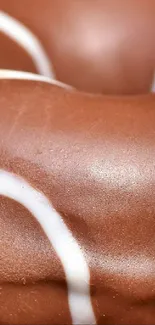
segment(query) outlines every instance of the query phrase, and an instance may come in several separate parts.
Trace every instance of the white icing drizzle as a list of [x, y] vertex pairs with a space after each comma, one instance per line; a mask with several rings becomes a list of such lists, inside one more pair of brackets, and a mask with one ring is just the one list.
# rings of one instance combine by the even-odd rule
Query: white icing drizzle
[[40, 75], [32, 73], [20, 71], [10, 70], [0, 69], [0, 79], [11, 79], [24, 80], [28, 80], [39, 81], [49, 83], [53, 85], [55, 85], [64, 88], [69, 89], [73, 89], [73, 87], [57, 80], [52, 80], [52, 79], [45, 76]]
[[79, 245], [59, 214], [54, 208], [45, 195], [35, 189], [22, 178], [8, 172], [0, 169], [0, 195], [13, 199], [21, 204], [30, 211], [37, 220], [39, 222], [60, 259], [64, 269], [68, 286], [68, 300], [73, 324], [96, 324], [95, 317], [91, 303], [89, 281], [90, 283], [90, 272], [84, 256]]
[[38, 72], [39, 73], [50, 78], [55, 79], [55, 78], [52, 66], [50, 61], [41, 43], [37, 37], [25, 26], [14, 18], [2, 11], [0, 11], [0, 32], [2, 32], [10, 38], [16, 42], [29, 54], [33, 61], [35, 65]]

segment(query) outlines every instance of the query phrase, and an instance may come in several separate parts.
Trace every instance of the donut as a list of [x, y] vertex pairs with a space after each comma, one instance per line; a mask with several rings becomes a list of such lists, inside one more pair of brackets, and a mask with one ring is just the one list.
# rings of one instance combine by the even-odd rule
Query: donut
[[96, 93], [120, 95], [141, 94], [150, 92], [155, 90], [154, 74], [155, 70], [155, 0], [113, 0], [96, 0], [98, 1], [91, 0], [87, 1], [79, 0], [24, 0], [20, 1], [16, 0], [0, 0], [0, 69], [22, 70], [23, 71], [37, 73], [70, 85], [80, 90]]
[[77, 325], [81, 324], [111, 325], [115, 324], [126, 325], [153, 325], [155, 318], [154, 299], [155, 285], [155, 261], [154, 257], [155, 247], [154, 234], [155, 228], [154, 177], [155, 134], [154, 130], [155, 112], [155, 96], [151, 94], [128, 96], [108, 96], [88, 94], [57, 84], [53, 84], [47, 79], [27, 73], [18, 73], [15, 80], [15, 73], [2, 72], [0, 78], [0, 209], [0, 324], [23, 325]]

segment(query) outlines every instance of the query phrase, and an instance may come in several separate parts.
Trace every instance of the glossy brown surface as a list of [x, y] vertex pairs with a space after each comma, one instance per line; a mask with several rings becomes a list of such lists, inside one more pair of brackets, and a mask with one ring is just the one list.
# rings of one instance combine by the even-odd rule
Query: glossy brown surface
[[3, 33], [0, 33], [0, 45], [1, 43], [0, 50], [0, 68], [11, 69], [16, 70], [27, 71], [37, 73], [37, 71], [31, 58], [25, 51], [22, 47], [21, 47], [14, 41], [7, 37], [8, 36]]
[[[50, 200], [80, 244], [85, 255], [91, 274], [91, 299], [96, 318], [97, 324], [113, 325], [117, 324], [126, 325], [154, 325], [155, 319], [154, 301], [155, 293], [155, 243], [154, 239], [155, 227], [155, 205], [154, 201], [155, 175], [154, 171], [155, 141], [154, 125], [155, 121], [155, 99], [154, 95], [120, 98], [81, 95], [77, 92], [70, 92], [50, 85], [27, 81], [8, 81], [0, 80], [0, 117], [1, 121], [0, 136], [0, 168], [12, 172], [25, 178], [33, 187], [41, 190]], [[1, 253], [0, 268], [0, 291], [0, 324], [33, 324], [37, 325], [72, 324], [68, 307], [66, 282], [62, 266], [39, 226], [29, 213], [13, 201], [1, 197], [0, 202], [1, 207], [0, 220], [0, 249]]]
[[[83, 90], [111, 94], [123, 94], [145, 93], [150, 91], [154, 75], [155, 65], [155, 0], [115, 0], [96, 0], [91, 0], [87, 1], [79, 0], [32, 0], [0, 0], [0, 9], [8, 13], [22, 22], [40, 39], [52, 62], [57, 79]], [[10, 52], [15, 53], [11, 48], [12, 44], [8, 47], [3, 42], [3, 37], [0, 33], [0, 45], [1, 49], [0, 60], [0, 68], [13, 68], [29, 71], [35, 71], [29, 58], [25, 56], [25, 67], [20, 56], [17, 51], [17, 55], [20, 59], [16, 59], [15, 55], [10, 55]]]

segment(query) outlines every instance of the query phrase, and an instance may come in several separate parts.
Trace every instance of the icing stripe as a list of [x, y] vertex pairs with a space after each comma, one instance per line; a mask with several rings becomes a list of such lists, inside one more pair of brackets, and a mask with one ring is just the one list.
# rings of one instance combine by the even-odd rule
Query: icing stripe
[[0, 32], [2, 32], [8, 36], [10, 38], [18, 43], [31, 57], [36, 67], [37, 71], [41, 74], [53, 79], [55, 78], [53, 70], [49, 59], [45, 51], [44, 50], [42, 45], [35, 35], [26, 27], [20, 22], [15, 19], [2, 11], [0, 11]]
[[32, 73], [26, 72], [21, 71], [9, 70], [0, 69], [0, 79], [10, 79], [25, 80], [29, 80], [40, 81], [50, 83], [53, 85], [59, 86], [60, 87], [69, 89], [73, 89], [73, 87], [57, 80], [52, 80], [52, 79], [45, 76], [40, 75]]
[[90, 296], [90, 287], [89, 289], [90, 276], [89, 269], [81, 249], [77, 242], [59, 214], [53, 207], [45, 195], [35, 189], [22, 178], [12, 174], [3, 170], [0, 170], [0, 194], [7, 197], [15, 200], [21, 204], [30, 211], [40, 224], [50, 241], [62, 263], [65, 273], [68, 286], [68, 297], [71, 316], [73, 324], [96, 324], [95, 317], [92, 306]]

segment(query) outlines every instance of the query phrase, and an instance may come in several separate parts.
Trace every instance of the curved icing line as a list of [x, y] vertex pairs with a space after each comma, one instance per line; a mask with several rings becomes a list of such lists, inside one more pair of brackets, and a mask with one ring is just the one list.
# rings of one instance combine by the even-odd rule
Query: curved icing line
[[59, 214], [54, 208], [44, 194], [35, 189], [22, 178], [0, 169], [0, 194], [18, 202], [30, 211], [37, 220], [39, 222], [60, 259], [64, 269], [68, 286], [68, 297], [70, 310], [72, 318], [73, 324], [96, 324], [95, 317], [92, 306], [90, 296], [90, 287], [89, 289], [90, 276], [89, 269], [81, 249], [70, 231]]
[[40, 42], [34, 34], [26, 27], [21, 23], [14, 18], [2, 11], [0, 11], [0, 32], [2, 32], [8, 36], [10, 38], [18, 43], [31, 57], [35, 65], [38, 72], [43, 75], [53, 79], [55, 78], [53, 70], [49, 59]]
[[57, 80], [52, 80], [52, 79], [45, 76], [40, 75], [28, 72], [19, 71], [11, 70], [0, 69], [0, 79], [12, 79], [23, 80], [27, 80], [40, 81], [50, 83], [50, 84], [58, 86], [64, 88], [69, 89], [73, 89], [73, 87]]

